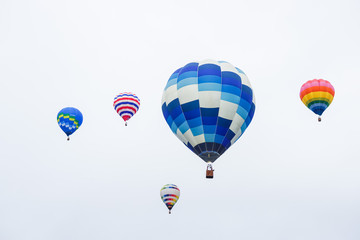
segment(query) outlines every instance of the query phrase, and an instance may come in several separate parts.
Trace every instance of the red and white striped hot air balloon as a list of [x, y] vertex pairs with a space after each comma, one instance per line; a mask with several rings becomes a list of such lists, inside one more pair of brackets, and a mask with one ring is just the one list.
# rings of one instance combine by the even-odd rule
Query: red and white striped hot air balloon
[[118, 114], [122, 117], [125, 122], [125, 126], [127, 126], [127, 121], [138, 111], [140, 104], [140, 99], [134, 94], [129, 92], [125, 92], [117, 95], [114, 99], [114, 105], [113, 103], [114, 108]]

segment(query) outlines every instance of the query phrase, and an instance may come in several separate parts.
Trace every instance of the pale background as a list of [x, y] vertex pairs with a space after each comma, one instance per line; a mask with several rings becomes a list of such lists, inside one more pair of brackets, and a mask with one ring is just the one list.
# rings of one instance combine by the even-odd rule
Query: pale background
[[[171, 239], [320, 240], [360, 240], [360, 181], [359, 124], [360, 4], [358, 0], [231, 1], [163, 0], [124, 1], [108, 0], [98, 1], [0, 0], [0, 127], [0, 240], [60, 240]], [[162, 116], [160, 96], [171, 73], [189, 62], [207, 58], [227, 61], [243, 70], [250, 79], [255, 92], [257, 107], [252, 123], [243, 136], [215, 164], [215, 179], [205, 180], [205, 163], [184, 146], [171, 132]], [[300, 87], [305, 81], [321, 77], [330, 81], [336, 89], [335, 101], [325, 112], [321, 123], [317, 123], [317, 117], [303, 105], [299, 98]], [[141, 108], [126, 127], [112, 106], [114, 95], [124, 91], [133, 91], [141, 100]], [[56, 121], [57, 111], [69, 105], [83, 112], [84, 123], [68, 142]], [[160, 187], [168, 183], [177, 184], [181, 190], [181, 197], [170, 216], [159, 196]]]

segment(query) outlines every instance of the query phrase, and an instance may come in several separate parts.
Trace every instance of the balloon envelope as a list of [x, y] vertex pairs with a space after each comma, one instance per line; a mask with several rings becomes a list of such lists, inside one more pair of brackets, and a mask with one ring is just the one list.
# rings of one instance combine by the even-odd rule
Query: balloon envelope
[[121, 93], [114, 98], [114, 102], [113, 104], [114, 108], [118, 114], [122, 117], [125, 122], [129, 120], [138, 110], [140, 106], [140, 100], [135, 94], [128, 92], [123, 92], [125, 93]]
[[333, 99], [335, 94], [335, 90], [331, 83], [325, 80], [321, 79], [316, 79], [308, 81], [302, 85], [300, 92], [300, 98], [305, 105], [306, 106], [317, 115], [321, 116], [326, 109], [331, 103]]
[[171, 211], [171, 210], [175, 204], [178, 200], [180, 196], [180, 191], [178, 187], [174, 184], [167, 184], [163, 186], [163, 187], [160, 191], [160, 195], [162, 200], [169, 210], [169, 214]]
[[81, 112], [77, 109], [72, 107], [67, 107], [65, 108], [64, 108], [59, 112], [57, 116], [57, 120], [58, 124], [67, 136], [69, 136], [75, 132], [81, 125], [83, 121], [83, 116]]
[[233, 144], [239, 139], [249, 125], [253, 117], [255, 109], [255, 100], [252, 88], [248, 79], [244, 72], [229, 63], [222, 61], [205, 60], [200, 62], [192, 62], [177, 70], [173, 73], [168, 81], [163, 93], [162, 104], [162, 109], [165, 120], [175, 135], [191, 150], [206, 162], [213, 162]]

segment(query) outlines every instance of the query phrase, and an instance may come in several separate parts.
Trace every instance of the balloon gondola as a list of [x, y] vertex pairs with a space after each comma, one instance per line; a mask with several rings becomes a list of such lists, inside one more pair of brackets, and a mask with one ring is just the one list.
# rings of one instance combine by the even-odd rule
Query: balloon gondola
[[214, 170], [211, 164], [208, 164], [206, 171], [206, 178], [213, 178], [214, 176], [214, 172], [213, 174]]

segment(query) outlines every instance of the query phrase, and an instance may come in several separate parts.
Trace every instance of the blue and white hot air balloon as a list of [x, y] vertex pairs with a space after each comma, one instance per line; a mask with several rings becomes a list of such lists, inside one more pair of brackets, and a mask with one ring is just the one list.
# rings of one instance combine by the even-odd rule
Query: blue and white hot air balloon
[[227, 62], [210, 60], [205, 60], [198, 62], [192, 62], [180, 68], [173, 73], [168, 81], [163, 93], [162, 102], [162, 109], [165, 120], [173, 132], [186, 146], [203, 160], [208, 163], [208, 170], [211, 170], [211, 175], [207, 170], [207, 177], [212, 179], [212, 168], [211, 164], [216, 160], [231, 146], [239, 139], [249, 125], [254, 115], [255, 107], [255, 100], [252, 88], [248, 79], [244, 72]]

